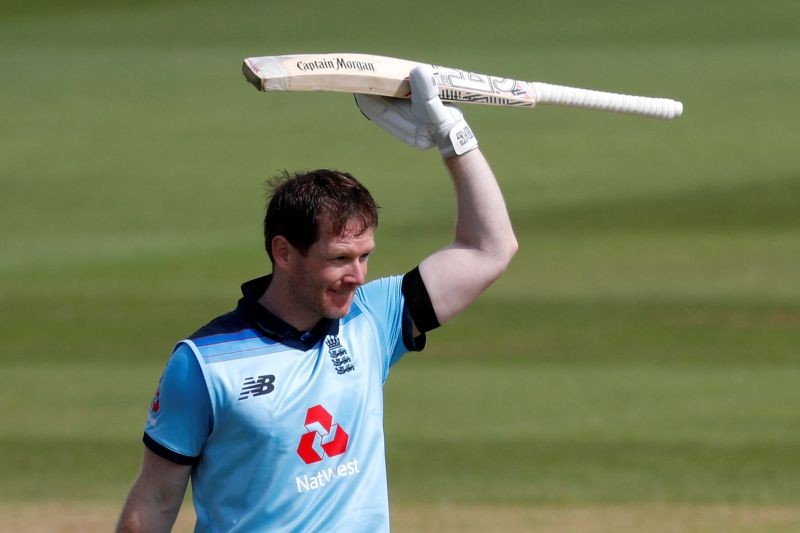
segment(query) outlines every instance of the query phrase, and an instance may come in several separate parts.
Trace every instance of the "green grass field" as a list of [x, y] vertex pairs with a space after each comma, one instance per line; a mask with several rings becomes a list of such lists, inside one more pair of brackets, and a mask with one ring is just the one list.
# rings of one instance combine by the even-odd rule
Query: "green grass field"
[[[360, 51], [428, 61], [511, 77], [681, 99], [685, 116], [671, 123], [583, 110], [463, 107], [504, 190], [522, 248], [507, 274], [469, 311], [429, 337], [428, 349], [396, 366], [386, 388], [387, 455], [396, 530], [463, 530], [497, 522], [506, 530], [601, 531], [800, 531], [800, 200], [798, 3], [790, 0], [637, 2], [627, 0], [427, 3], [288, 2], [75, 2], [5, 1], [0, 18], [0, 359], [0, 522], [24, 529], [41, 509], [57, 528], [107, 530], [139, 466], [141, 433], [150, 397], [174, 341], [235, 304], [239, 283], [268, 269], [259, 234], [266, 179], [281, 169], [337, 167], [362, 177], [384, 208], [370, 276], [404, 272], [449, 239], [453, 215], [451, 187], [436, 155], [406, 148], [364, 120], [347, 94], [258, 94], [240, 75], [240, 61], [246, 56], [321, 51]], [[100, 520], [78, 512], [65, 522], [69, 509], [100, 508]]]

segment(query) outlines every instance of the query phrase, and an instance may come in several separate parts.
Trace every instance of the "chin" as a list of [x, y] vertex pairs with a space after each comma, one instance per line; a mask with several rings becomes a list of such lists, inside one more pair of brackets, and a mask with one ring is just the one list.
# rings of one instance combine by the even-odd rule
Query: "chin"
[[324, 302], [323, 301], [324, 316], [329, 319], [338, 319], [342, 318], [348, 314], [352, 306], [354, 293], [351, 293], [346, 299], [342, 298], [326, 298]]
[[346, 316], [349, 312], [352, 306], [352, 297], [343, 305], [337, 305], [330, 303], [325, 307], [325, 311], [324, 316], [329, 319], [340, 319]]
[[349, 313], [351, 305], [349, 303], [346, 307], [342, 308], [331, 308], [326, 312], [325, 317], [332, 320], [339, 319], [343, 318]]

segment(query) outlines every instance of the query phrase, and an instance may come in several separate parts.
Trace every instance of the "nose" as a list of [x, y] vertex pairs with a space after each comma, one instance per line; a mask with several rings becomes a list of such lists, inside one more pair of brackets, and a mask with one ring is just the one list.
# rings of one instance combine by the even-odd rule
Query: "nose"
[[367, 271], [367, 265], [366, 261], [356, 260], [351, 263], [349, 271], [345, 279], [346, 282], [356, 285], [362, 285], [365, 283]]

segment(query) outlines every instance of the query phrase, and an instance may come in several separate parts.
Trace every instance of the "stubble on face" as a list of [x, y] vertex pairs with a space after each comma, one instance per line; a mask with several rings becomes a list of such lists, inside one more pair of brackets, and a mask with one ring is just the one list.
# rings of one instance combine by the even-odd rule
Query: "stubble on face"
[[366, 258], [374, 248], [374, 229], [368, 228], [357, 234], [353, 226], [349, 223], [339, 235], [329, 232], [325, 233], [311, 246], [306, 254], [297, 258], [294, 269], [290, 273], [297, 307], [307, 316], [306, 322], [315, 323], [324, 318], [333, 320], [343, 318], [349, 312], [355, 292], [365, 281], [367, 270]]

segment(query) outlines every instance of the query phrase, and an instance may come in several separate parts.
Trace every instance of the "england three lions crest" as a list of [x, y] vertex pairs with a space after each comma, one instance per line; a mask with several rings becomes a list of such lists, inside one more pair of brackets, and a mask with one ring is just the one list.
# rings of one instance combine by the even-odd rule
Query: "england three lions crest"
[[334, 335], [326, 337], [325, 342], [328, 349], [328, 353], [332, 363], [333, 367], [337, 374], [342, 375], [355, 370], [355, 366], [354, 362], [346, 350], [342, 345], [339, 337]]

